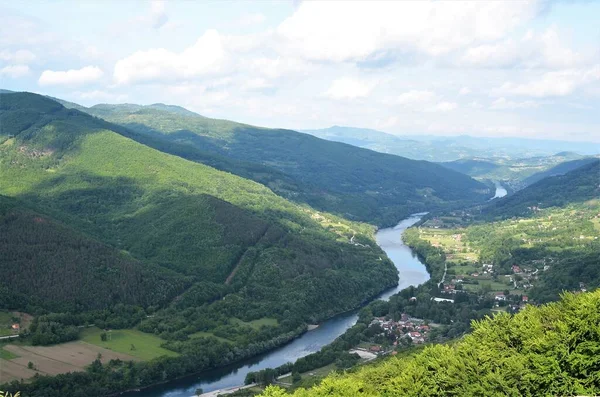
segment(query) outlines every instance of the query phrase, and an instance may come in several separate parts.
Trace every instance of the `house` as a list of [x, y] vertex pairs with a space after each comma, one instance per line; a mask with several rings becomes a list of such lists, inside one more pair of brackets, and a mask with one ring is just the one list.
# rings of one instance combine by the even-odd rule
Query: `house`
[[368, 349], [372, 352], [376, 353], [381, 352], [382, 349], [381, 346], [372, 346]]
[[11, 329], [14, 331], [20, 331], [20, 325], [17, 323], [13, 324], [12, 323]]
[[411, 302], [416, 302], [417, 300], [417, 298], [413, 296], [414, 297], [412, 297], [408, 300]]
[[524, 295], [522, 297], [522, 302], [528, 302], [528, 297]]
[[506, 297], [503, 292], [498, 292], [497, 294], [496, 292], [495, 299], [497, 301], [506, 301]]
[[521, 273], [521, 268], [517, 265], [513, 265], [512, 268], [513, 273]]

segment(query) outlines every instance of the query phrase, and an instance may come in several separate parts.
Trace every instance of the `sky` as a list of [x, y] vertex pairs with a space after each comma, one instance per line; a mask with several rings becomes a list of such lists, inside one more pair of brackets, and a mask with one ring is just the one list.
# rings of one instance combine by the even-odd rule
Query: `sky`
[[42, 93], [89, 106], [99, 103], [177, 104], [208, 117], [223, 118], [261, 126], [297, 129], [311, 129], [339, 125], [377, 129], [394, 134], [418, 134], [528, 137], [600, 142], [600, 1], [507, 0], [503, 1], [276, 1], [74, 1], [36, 1], [18, 2], [0, 0], [0, 88]]

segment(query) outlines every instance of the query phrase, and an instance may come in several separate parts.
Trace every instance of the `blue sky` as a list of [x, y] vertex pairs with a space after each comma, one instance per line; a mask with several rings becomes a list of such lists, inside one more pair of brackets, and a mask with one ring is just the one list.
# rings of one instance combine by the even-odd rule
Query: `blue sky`
[[534, 137], [600, 142], [600, 1], [386, 1], [382, 2], [220, 1], [70, 1], [0, 1], [0, 76], [2, 88], [43, 93], [87, 105], [99, 103], [166, 103], [180, 105], [210, 117], [225, 118], [262, 126], [306, 129], [340, 125], [373, 128], [396, 134], [418, 134]]

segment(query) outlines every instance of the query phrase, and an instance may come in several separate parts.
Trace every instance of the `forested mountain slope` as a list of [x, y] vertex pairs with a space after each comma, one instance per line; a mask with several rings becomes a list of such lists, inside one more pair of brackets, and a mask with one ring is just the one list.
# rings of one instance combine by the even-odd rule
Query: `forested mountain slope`
[[103, 309], [119, 303], [143, 306], [160, 305], [166, 303], [189, 284], [188, 278], [158, 266], [141, 262], [115, 249], [90, 238], [45, 215], [27, 208], [18, 200], [0, 196], [0, 272], [2, 276], [0, 280], [0, 309], [23, 309], [30, 313], [45, 310], [57, 311]]
[[596, 158], [589, 157], [581, 159], [566, 161], [555, 166], [547, 170], [536, 173], [527, 178], [522, 181], [525, 186], [528, 186], [548, 177], [560, 175], [567, 173], [587, 164], [592, 163], [599, 160]]
[[521, 216], [531, 214], [533, 207], [543, 208], [566, 205], [570, 203], [580, 203], [592, 199], [600, 197], [600, 160], [595, 160], [563, 175], [554, 176], [543, 179], [514, 194], [492, 202], [488, 207], [484, 208], [483, 213], [485, 217], [500, 217]]
[[[411, 357], [389, 358], [380, 363], [363, 367], [354, 373], [329, 376], [319, 385], [311, 389], [299, 389], [293, 395], [297, 397], [332, 396], [543, 396], [599, 395], [600, 391], [600, 361], [597, 356], [600, 345], [600, 291], [577, 295], [567, 294], [558, 302], [539, 307], [529, 306], [513, 317], [505, 313], [474, 324], [472, 332], [464, 338], [452, 345], [432, 345]], [[270, 387], [262, 396], [273, 397], [289, 395], [277, 387]]]
[[[134, 258], [171, 270], [190, 279], [195, 285], [176, 301], [185, 307], [209, 303], [228, 294], [237, 296], [218, 305], [217, 311], [252, 319], [267, 315], [282, 316], [285, 311], [296, 323], [326, 316], [355, 306], [398, 280], [394, 268], [371, 239], [373, 228], [340, 219], [288, 202], [257, 183], [158, 151], [126, 138], [112, 130], [111, 124], [38, 95], [22, 93], [0, 95], [0, 180], [0, 193], [18, 198], [66, 224], [118, 249], [128, 251]], [[354, 234], [365, 246], [350, 244], [349, 240]], [[194, 327], [187, 326], [186, 333], [194, 333]]]
[[177, 143], [190, 148], [186, 154], [182, 148], [154, 147], [196, 161], [206, 163], [262, 183], [286, 198], [346, 217], [382, 225], [391, 225], [411, 213], [479, 202], [491, 195], [486, 186], [466, 176], [435, 164], [375, 152], [340, 143], [327, 141], [294, 131], [260, 128], [224, 120], [211, 119], [175, 108], [159, 104], [147, 106], [129, 105], [96, 105], [84, 111], [145, 135], [160, 139], [164, 142]]

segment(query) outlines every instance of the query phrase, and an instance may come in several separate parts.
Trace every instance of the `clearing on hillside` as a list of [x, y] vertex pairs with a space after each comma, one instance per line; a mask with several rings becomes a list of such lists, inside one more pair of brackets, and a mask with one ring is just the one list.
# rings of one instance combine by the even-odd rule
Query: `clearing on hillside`
[[160, 346], [166, 341], [154, 335], [131, 329], [115, 330], [106, 332], [107, 336], [107, 340], [103, 342], [101, 336], [104, 331], [95, 327], [84, 329], [80, 336], [83, 341], [90, 343], [103, 348], [133, 356], [143, 360], [148, 360], [162, 356], [178, 356], [178, 353], [171, 351]]

